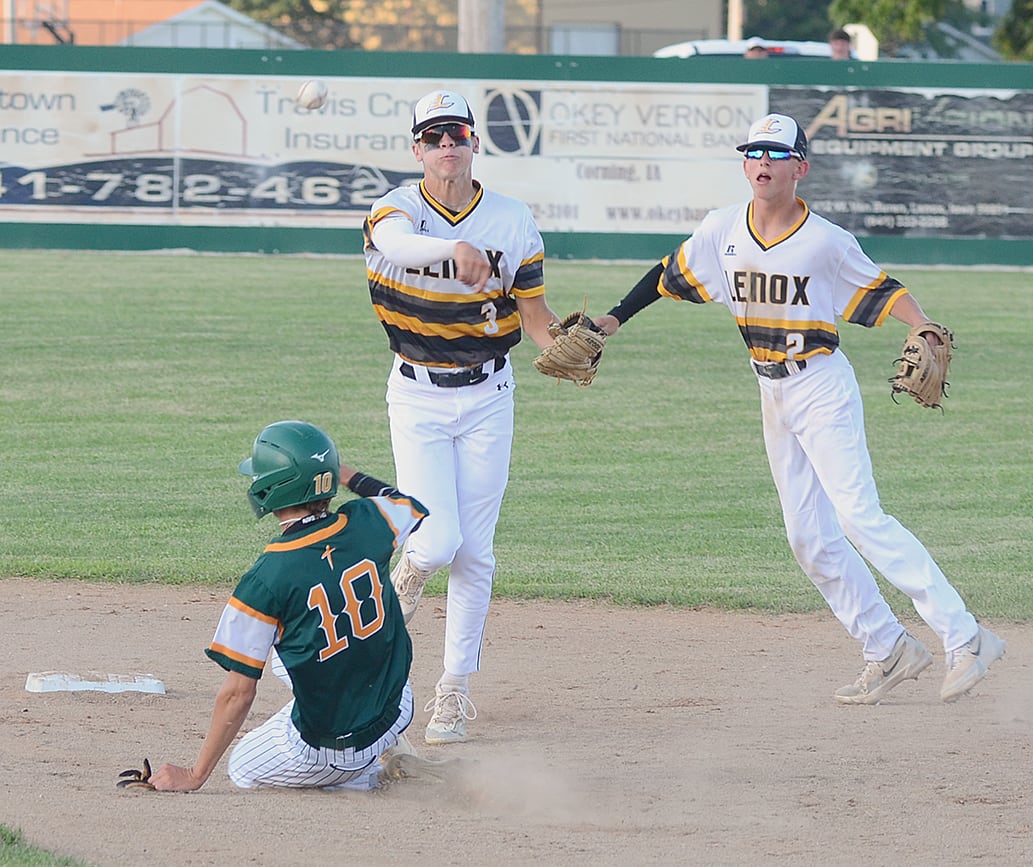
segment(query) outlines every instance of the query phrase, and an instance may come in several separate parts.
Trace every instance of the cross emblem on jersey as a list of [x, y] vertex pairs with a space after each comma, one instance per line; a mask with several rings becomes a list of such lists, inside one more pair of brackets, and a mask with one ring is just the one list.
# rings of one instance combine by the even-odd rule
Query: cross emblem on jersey
[[331, 545], [326, 545], [325, 549], [322, 555], [321, 554], [321, 559], [326, 560], [330, 569], [333, 570], [333, 564], [332, 555], [336, 549], [330, 546]]

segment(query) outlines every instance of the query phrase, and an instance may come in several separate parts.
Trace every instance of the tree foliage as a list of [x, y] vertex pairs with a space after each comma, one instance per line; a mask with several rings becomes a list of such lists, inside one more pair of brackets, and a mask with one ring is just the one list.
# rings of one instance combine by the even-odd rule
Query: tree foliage
[[832, 27], [841, 24], [829, 18], [829, 0], [745, 0], [745, 9], [743, 31], [744, 37], [758, 36], [765, 39], [782, 40], [825, 41]]
[[[372, 51], [453, 51], [457, 49], [458, 0], [320, 0], [226, 0], [231, 7], [294, 38], [310, 47], [324, 49], [360, 49]], [[525, 34], [532, 33], [537, 11], [537, 0], [506, 0], [506, 25], [522, 28]], [[515, 52], [526, 50], [519, 44], [507, 44], [507, 50]]]
[[828, 12], [837, 22], [860, 23], [867, 25], [880, 43], [880, 50], [892, 55], [899, 46], [908, 42], [922, 41], [925, 26], [942, 18], [948, 5], [948, 0], [832, 0]]
[[1033, 61], [1033, 0], [1013, 0], [1010, 10], [1003, 18], [993, 38], [994, 47], [1004, 56], [1012, 60]]

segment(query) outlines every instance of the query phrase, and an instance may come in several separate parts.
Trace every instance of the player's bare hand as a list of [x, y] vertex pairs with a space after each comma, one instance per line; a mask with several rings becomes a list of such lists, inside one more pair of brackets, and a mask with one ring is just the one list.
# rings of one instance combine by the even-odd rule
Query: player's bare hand
[[206, 780], [198, 779], [194, 774], [192, 769], [184, 768], [170, 764], [165, 764], [152, 774], [149, 781], [156, 790], [185, 792], [194, 791], [200, 788]]
[[620, 321], [615, 317], [609, 314], [605, 314], [593, 318], [594, 324], [604, 331], [608, 335], [612, 335], [616, 333], [620, 326]]
[[473, 287], [478, 291], [482, 291], [491, 275], [491, 266], [483, 252], [467, 242], [459, 241], [456, 245], [454, 257], [457, 272], [456, 276], [463, 284]]

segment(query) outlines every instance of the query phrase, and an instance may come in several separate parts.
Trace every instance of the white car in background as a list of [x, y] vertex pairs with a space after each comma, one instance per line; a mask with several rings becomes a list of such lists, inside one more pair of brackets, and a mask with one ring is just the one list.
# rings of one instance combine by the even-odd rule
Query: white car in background
[[756, 37], [742, 40], [710, 39], [688, 41], [667, 46], [654, 52], [653, 56], [660, 58], [672, 57], [681, 58], [704, 56], [719, 56], [742, 57], [749, 48], [760, 45], [765, 48], [770, 58], [791, 58], [806, 57], [831, 58], [831, 49], [827, 42], [806, 41], [769, 40]]

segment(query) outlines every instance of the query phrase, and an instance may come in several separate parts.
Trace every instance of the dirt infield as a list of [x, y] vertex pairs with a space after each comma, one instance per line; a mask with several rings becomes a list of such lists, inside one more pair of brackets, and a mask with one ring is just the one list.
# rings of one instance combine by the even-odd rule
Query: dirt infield
[[[1033, 627], [988, 624], [1009, 641], [1008, 655], [970, 696], [948, 706], [938, 700], [943, 653], [920, 622], [911, 629], [936, 655], [938, 664], [877, 707], [838, 707], [830, 694], [858, 674], [860, 653], [829, 614], [778, 617], [670, 608], [619, 608], [599, 604], [494, 602], [481, 671], [471, 681], [478, 714], [467, 743], [442, 749], [422, 745], [423, 704], [439, 672], [443, 600], [426, 599], [412, 625], [416, 655], [412, 679], [418, 707], [412, 738], [423, 756], [462, 756], [465, 768], [454, 783], [402, 781], [373, 794], [236, 790], [225, 775], [225, 759], [201, 792], [184, 795], [116, 790], [117, 773], [142, 761], [190, 763], [199, 749], [222, 672], [203, 656], [229, 590], [9, 580], [0, 581], [5, 663], [0, 681], [5, 795], [0, 823], [23, 830], [30, 843], [98, 865], [271, 864], [582, 865], [941, 865], [1033, 863], [1033, 748]], [[149, 673], [163, 680], [169, 694], [29, 693], [24, 689], [28, 672]], [[268, 676], [245, 730], [261, 722], [288, 699], [287, 689]]]

